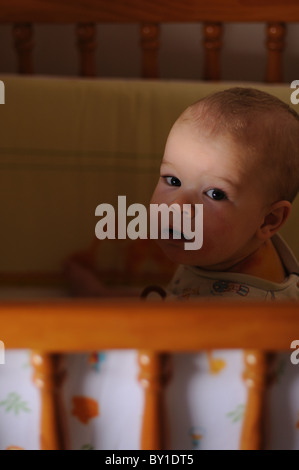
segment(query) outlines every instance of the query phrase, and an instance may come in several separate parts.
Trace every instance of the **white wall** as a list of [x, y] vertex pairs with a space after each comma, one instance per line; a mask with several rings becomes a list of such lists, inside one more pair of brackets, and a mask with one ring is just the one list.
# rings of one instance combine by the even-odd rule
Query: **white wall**
[[[228, 80], [236, 79], [241, 80], [258, 81], [263, 80], [264, 74], [263, 63], [266, 57], [265, 40], [265, 24], [225, 24], [224, 43], [222, 55], [223, 65], [223, 79]], [[202, 63], [203, 59], [202, 40], [202, 26], [198, 24], [180, 25], [169, 24], [161, 26], [160, 69], [161, 78], [187, 79], [196, 80], [202, 78]], [[97, 35], [97, 65], [99, 75], [106, 77], [138, 77], [140, 69], [139, 25], [99, 25]], [[75, 46], [74, 25], [65, 26], [39, 25], [35, 27], [35, 49], [34, 56], [36, 72], [42, 74], [77, 75], [77, 54]], [[291, 24], [288, 28], [285, 53], [285, 73], [284, 80], [288, 82], [299, 78], [299, 52], [297, 47], [299, 36], [299, 24]], [[16, 64], [11, 35], [11, 27], [6, 25], [0, 25], [0, 72], [16, 72]]]

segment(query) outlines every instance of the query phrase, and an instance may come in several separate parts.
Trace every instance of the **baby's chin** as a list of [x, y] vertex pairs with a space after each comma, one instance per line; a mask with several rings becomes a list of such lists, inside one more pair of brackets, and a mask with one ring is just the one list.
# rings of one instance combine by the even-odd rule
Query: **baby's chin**
[[224, 258], [218, 259], [218, 257], [213, 256], [205, 250], [201, 249], [197, 250], [188, 250], [184, 249], [184, 243], [183, 239], [180, 243], [169, 240], [157, 240], [157, 243], [160, 247], [164, 253], [172, 263], [177, 264], [200, 268], [200, 269], [208, 271], [227, 271], [226, 262]]
[[190, 266], [198, 266], [198, 256], [196, 256], [200, 250], [186, 250], [184, 247], [184, 243], [189, 243], [184, 240], [175, 241], [171, 240], [157, 240], [157, 244], [159, 245], [163, 252], [167, 257], [167, 258], [175, 264], [182, 264]]

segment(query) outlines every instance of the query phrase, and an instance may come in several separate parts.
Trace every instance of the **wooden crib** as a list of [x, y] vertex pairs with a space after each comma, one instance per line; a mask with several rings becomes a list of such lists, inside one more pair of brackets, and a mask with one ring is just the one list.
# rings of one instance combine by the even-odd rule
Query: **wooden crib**
[[[215, 348], [244, 349], [244, 376], [248, 389], [248, 399], [240, 445], [240, 449], [261, 449], [265, 448], [263, 428], [263, 412], [267, 378], [268, 352], [290, 350], [291, 342], [299, 337], [299, 303], [255, 303], [208, 301], [156, 304], [150, 302], [108, 299], [104, 300], [87, 299], [39, 300], [32, 302], [12, 300], [0, 302], [1, 338], [7, 348], [31, 348], [35, 383], [40, 389], [42, 404], [41, 429], [41, 449], [68, 449], [68, 436], [63, 419], [63, 405], [59, 392], [63, 377], [61, 357], [64, 353], [119, 348], [139, 350], [139, 380], [145, 394], [145, 404], [141, 442], [141, 449], [163, 449], [167, 448], [163, 412], [163, 388], [171, 376], [165, 364], [165, 357], [172, 352], [207, 350]], [[79, 76], [95, 78], [96, 23], [140, 23], [140, 40], [142, 52], [142, 78], [158, 79], [159, 25], [164, 22], [203, 23], [203, 44], [205, 52], [204, 80], [219, 81], [221, 77], [220, 62], [224, 22], [263, 22], [266, 26], [265, 40], [267, 56], [265, 71], [265, 82], [278, 83], [283, 81], [282, 63], [287, 23], [299, 21], [299, 5], [293, 1], [283, 2], [266, 0], [257, 2], [188, 0], [96, 0], [78, 1], [11, 0], [0, 6], [0, 23], [12, 23], [12, 34], [18, 61], [18, 73], [31, 75], [34, 71], [34, 23], [76, 24], [75, 31], [79, 55]], [[21, 273], [22, 279], [46, 282], [55, 278], [55, 273]], [[1, 284], [16, 282], [20, 279], [20, 273], [5, 272], [1, 269]]]
[[265, 38], [265, 49], [267, 53], [265, 72], [265, 82], [281, 82], [283, 78], [283, 54], [288, 23], [298, 22], [299, 8], [295, 2], [265, 1], [248, 3], [235, 0], [226, 1], [216, 0], [209, 2], [191, 0], [185, 1], [131, 0], [127, 2], [120, 0], [109, 2], [105, 0], [90, 0], [83, 2], [61, 2], [57, 1], [47, 2], [35, 0], [23, 2], [17, 0], [1, 6], [0, 23], [13, 23], [12, 35], [18, 59], [18, 72], [28, 74], [34, 73], [33, 53], [34, 47], [34, 23], [76, 24], [75, 32], [79, 58], [78, 72], [82, 76], [96, 77], [95, 53], [96, 49], [96, 24], [111, 23], [138, 23], [140, 27], [140, 42], [142, 54], [141, 77], [146, 78], [159, 78], [158, 55], [160, 43], [159, 25], [163, 23], [203, 23], [203, 44], [205, 53], [204, 80], [219, 80], [221, 76], [220, 58], [223, 41], [224, 23], [243, 23], [262, 22], [266, 25]]

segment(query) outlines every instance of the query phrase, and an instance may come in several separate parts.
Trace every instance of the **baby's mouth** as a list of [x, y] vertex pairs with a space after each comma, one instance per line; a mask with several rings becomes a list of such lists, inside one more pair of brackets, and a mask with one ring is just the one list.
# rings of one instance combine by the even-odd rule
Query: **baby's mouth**
[[185, 235], [184, 234], [184, 233], [179, 230], [172, 228], [174, 227], [169, 227], [164, 229], [163, 230], [162, 234], [167, 235], [168, 233], [168, 239], [180, 242], [181, 241], [188, 241], [191, 239]]

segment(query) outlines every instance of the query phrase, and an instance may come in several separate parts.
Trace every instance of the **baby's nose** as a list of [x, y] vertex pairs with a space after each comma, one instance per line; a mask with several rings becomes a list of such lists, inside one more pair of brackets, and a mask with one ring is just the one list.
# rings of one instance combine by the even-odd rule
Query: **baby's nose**
[[193, 218], [195, 214], [195, 205], [193, 204], [180, 201], [176, 201], [171, 204], [174, 208], [176, 213], [177, 212], [180, 212], [183, 216], [191, 218]]
[[189, 218], [194, 218], [195, 212], [195, 208], [194, 204], [189, 203], [187, 204], [183, 204], [182, 208], [182, 212], [183, 216], [185, 216]]

